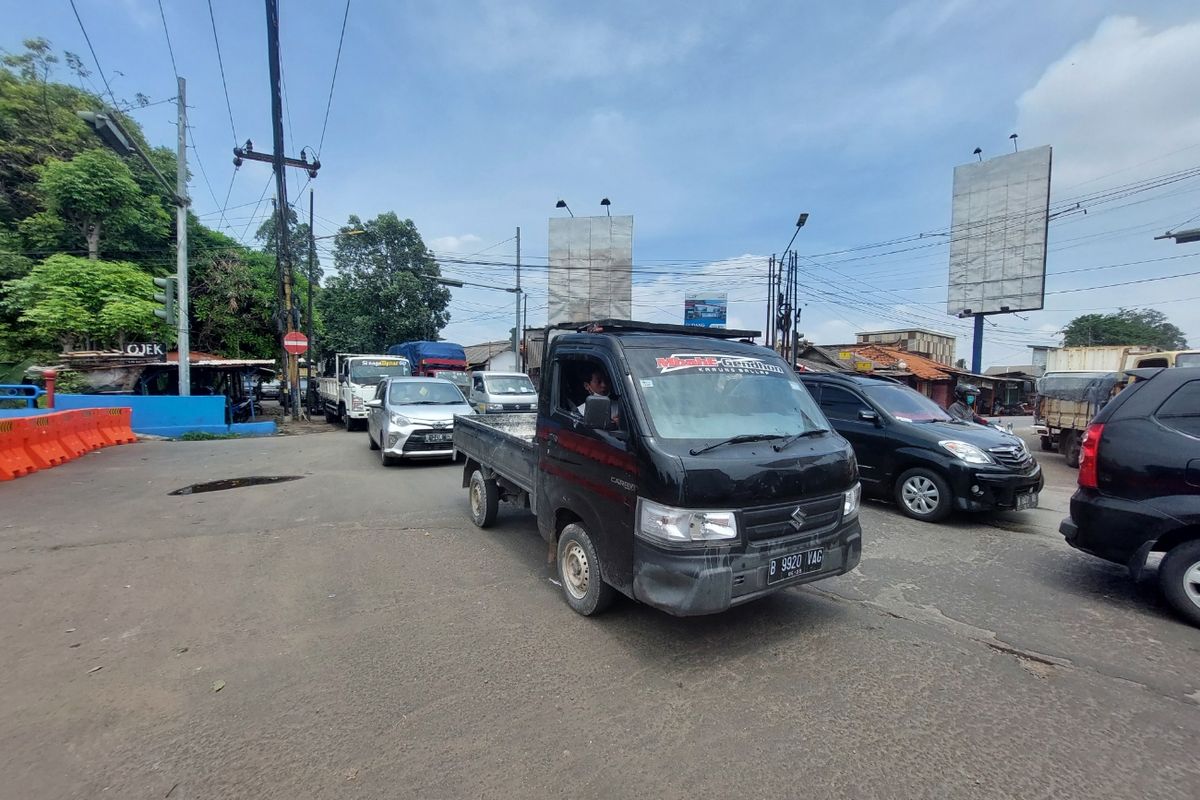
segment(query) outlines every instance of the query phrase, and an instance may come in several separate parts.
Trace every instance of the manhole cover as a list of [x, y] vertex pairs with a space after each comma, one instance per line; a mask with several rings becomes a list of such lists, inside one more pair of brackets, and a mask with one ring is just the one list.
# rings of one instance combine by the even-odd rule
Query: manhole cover
[[278, 483], [298, 480], [304, 476], [249, 476], [194, 484], [172, 491], [168, 495], [188, 495], [200, 493], [219, 491], [257, 485]]

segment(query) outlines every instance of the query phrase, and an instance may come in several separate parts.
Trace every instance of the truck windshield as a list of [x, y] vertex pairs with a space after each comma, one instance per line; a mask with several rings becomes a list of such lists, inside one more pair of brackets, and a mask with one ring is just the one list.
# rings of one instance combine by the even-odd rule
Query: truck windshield
[[909, 422], [921, 422], [952, 421], [952, 417], [933, 401], [916, 391], [906, 386], [881, 384], [864, 387], [864, 391], [871, 399], [896, 419]]
[[630, 349], [627, 354], [656, 435], [665, 439], [706, 439], [761, 435], [785, 437], [830, 428], [809, 393], [773, 354], [762, 358], [737, 354], [665, 354], [660, 351]]
[[1181, 353], [1176, 356], [1175, 367], [1195, 367], [1200, 366], [1200, 352], [1191, 352], [1187, 353]]
[[395, 359], [375, 359], [355, 361], [351, 363], [349, 371], [350, 382], [357, 385], [368, 386], [376, 386], [383, 378], [409, 376], [411, 372], [407, 361]]
[[485, 376], [484, 381], [487, 393], [493, 395], [507, 395], [532, 394], [536, 392], [531, 380], [526, 376], [509, 376]]
[[391, 384], [388, 396], [388, 403], [393, 406], [414, 405], [459, 405], [464, 403], [462, 395], [454, 386], [439, 382], [413, 381], [399, 381]]

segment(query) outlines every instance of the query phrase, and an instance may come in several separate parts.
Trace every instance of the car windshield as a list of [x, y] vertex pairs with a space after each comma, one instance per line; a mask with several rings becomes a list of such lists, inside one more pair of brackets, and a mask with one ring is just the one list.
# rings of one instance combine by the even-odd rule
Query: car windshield
[[805, 388], [773, 353], [765, 352], [762, 356], [740, 353], [665, 353], [661, 351], [632, 349], [627, 352], [638, 388], [657, 436], [664, 439], [720, 439], [735, 436], [788, 436], [829, 429], [828, 423]]
[[1176, 356], [1176, 367], [1195, 367], [1200, 366], [1200, 353], [1181, 353]]
[[389, 389], [388, 403], [395, 406], [410, 405], [459, 405], [463, 403], [463, 398], [457, 388], [452, 385], [438, 381], [398, 381], [392, 383]]
[[488, 394], [497, 395], [507, 395], [532, 394], [536, 391], [530, 379], [526, 376], [506, 376], [484, 376], [484, 382]]
[[357, 385], [376, 385], [385, 378], [394, 377], [403, 377], [411, 374], [408, 362], [404, 360], [392, 359], [375, 359], [351, 362], [350, 371], [350, 381]]
[[470, 377], [466, 372], [449, 370], [438, 370], [434, 372], [434, 377], [445, 380], [448, 380], [459, 386], [468, 386], [470, 383]]
[[881, 384], [862, 387], [867, 396], [897, 420], [909, 422], [922, 422], [949, 421], [953, 419], [947, 412], [931, 400], [918, 392], [906, 386], [894, 384]]

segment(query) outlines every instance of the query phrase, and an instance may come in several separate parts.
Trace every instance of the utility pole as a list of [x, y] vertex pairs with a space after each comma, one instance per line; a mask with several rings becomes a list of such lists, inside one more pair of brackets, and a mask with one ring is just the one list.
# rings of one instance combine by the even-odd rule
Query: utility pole
[[774, 312], [773, 294], [775, 259], [774, 255], [770, 255], [768, 262], [767, 289], [767, 296], [766, 327], [764, 328], [766, 345], [773, 348], [775, 323]]
[[521, 320], [522, 295], [520, 282], [521, 268], [521, 233], [519, 225], [516, 229], [516, 283], [515, 287], [516, 309], [513, 337], [514, 362], [519, 368], [521, 361], [520, 357], [519, 342], [523, 336]]
[[176, 215], [177, 231], [177, 324], [178, 379], [178, 396], [190, 396], [190, 339], [189, 316], [187, 220], [186, 113], [185, 93], [186, 83], [185, 78], [179, 77], [177, 89], [177, 160], [176, 195], [186, 201], [177, 204]]
[[314, 337], [313, 332], [313, 288], [315, 281], [315, 246], [314, 223], [314, 191], [310, 189], [310, 203], [309, 236], [307, 310], [306, 311], [308, 348], [306, 355], [307, 373], [307, 393], [306, 404], [310, 412], [314, 405], [312, 401], [315, 390], [312, 371]]

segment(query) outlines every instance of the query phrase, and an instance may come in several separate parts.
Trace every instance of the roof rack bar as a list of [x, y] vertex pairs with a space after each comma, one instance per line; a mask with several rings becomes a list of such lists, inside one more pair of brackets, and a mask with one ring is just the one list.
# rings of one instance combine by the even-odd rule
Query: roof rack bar
[[690, 326], [616, 319], [602, 319], [588, 322], [566, 322], [547, 326], [547, 330], [570, 330], [583, 333], [590, 332], [640, 332], [685, 335], [701, 337], [727, 339], [752, 339], [762, 336], [761, 331]]

